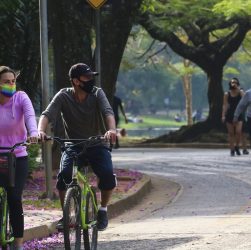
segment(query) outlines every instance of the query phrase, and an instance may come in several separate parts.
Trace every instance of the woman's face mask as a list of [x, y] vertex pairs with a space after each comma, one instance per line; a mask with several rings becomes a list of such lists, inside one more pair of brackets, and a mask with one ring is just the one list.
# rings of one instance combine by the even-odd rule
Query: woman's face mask
[[4, 83], [6, 84], [0, 84], [0, 93], [5, 96], [8, 97], [12, 97], [16, 91], [16, 84], [8, 84]]

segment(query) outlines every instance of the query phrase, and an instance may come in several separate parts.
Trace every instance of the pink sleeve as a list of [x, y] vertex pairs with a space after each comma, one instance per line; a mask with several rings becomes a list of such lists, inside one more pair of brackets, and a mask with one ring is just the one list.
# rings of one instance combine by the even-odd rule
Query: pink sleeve
[[31, 136], [38, 136], [38, 134], [36, 118], [34, 109], [30, 99], [26, 93], [22, 91], [21, 90], [22, 96], [22, 104], [24, 116], [25, 123], [28, 131], [28, 135]]

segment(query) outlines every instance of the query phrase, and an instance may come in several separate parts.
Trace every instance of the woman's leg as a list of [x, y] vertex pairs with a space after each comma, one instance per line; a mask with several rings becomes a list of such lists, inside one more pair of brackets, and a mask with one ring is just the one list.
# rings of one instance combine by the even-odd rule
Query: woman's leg
[[236, 146], [239, 147], [241, 139], [242, 133], [242, 127], [243, 123], [244, 122], [240, 121], [235, 125], [235, 136]]
[[228, 132], [229, 145], [231, 150], [234, 150], [235, 143], [235, 139], [234, 128], [233, 124], [227, 122], [226, 124]]
[[20, 247], [23, 243], [24, 223], [23, 209], [22, 202], [22, 194], [27, 176], [28, 174], [28, 158], [26, 157], [17, 158], [16, 163], [15, 184], [15, 187], [8, 187], [7, 190], [7, 197], [9, 206], [10, 218], [10, 222], [12, 226], [13, 230], [13, 235], [15, 238], [15, 243], [16, 247]]

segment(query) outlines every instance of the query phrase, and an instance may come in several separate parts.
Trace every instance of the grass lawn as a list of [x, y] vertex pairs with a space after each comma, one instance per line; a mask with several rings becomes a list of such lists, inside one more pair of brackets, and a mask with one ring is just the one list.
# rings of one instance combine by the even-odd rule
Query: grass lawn
[[133, 122], [125, 123], [123, 118], [121, 116], [119, 127], [127, 129], [150, 128], [163, 128], [161, 127], [168, 128], [178, 128], [181, 126], [186, 125], [186, 122], [177, 122], [173, 119], [169, 119], [165, 116], [157, 116], [144, 115], [139, 117], [141, 120], [142, 118], [142, 122], [134, 123]]

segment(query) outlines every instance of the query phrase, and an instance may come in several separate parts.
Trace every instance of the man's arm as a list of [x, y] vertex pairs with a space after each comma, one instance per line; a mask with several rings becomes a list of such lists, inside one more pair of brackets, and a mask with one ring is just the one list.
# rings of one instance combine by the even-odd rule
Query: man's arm
[[41, 115], [40, 120], [39, 118], [38, 128], [38, 132], [40, 137], [43, 142], [44, 140], [45, 139], [47, 135], [46, 134], [46, 129], [49, 123], [49, 120], [47, 116], [45, 115]]
[[238, 104], [234, 114], [233, 122], [237, 122], [238, 121], [238, 117], [245, 111], [248, 105], [249, 97], [245, 92], [244, 96], [243, 96]]
[[105, 120], [107, 131], [104, 136], [108, 139], [110, 140], [112, 141], [110, 142], [114, 144], [116, 141], [116, 129], [115, 120], [113, 115], [110, 115], [106, 116]]

